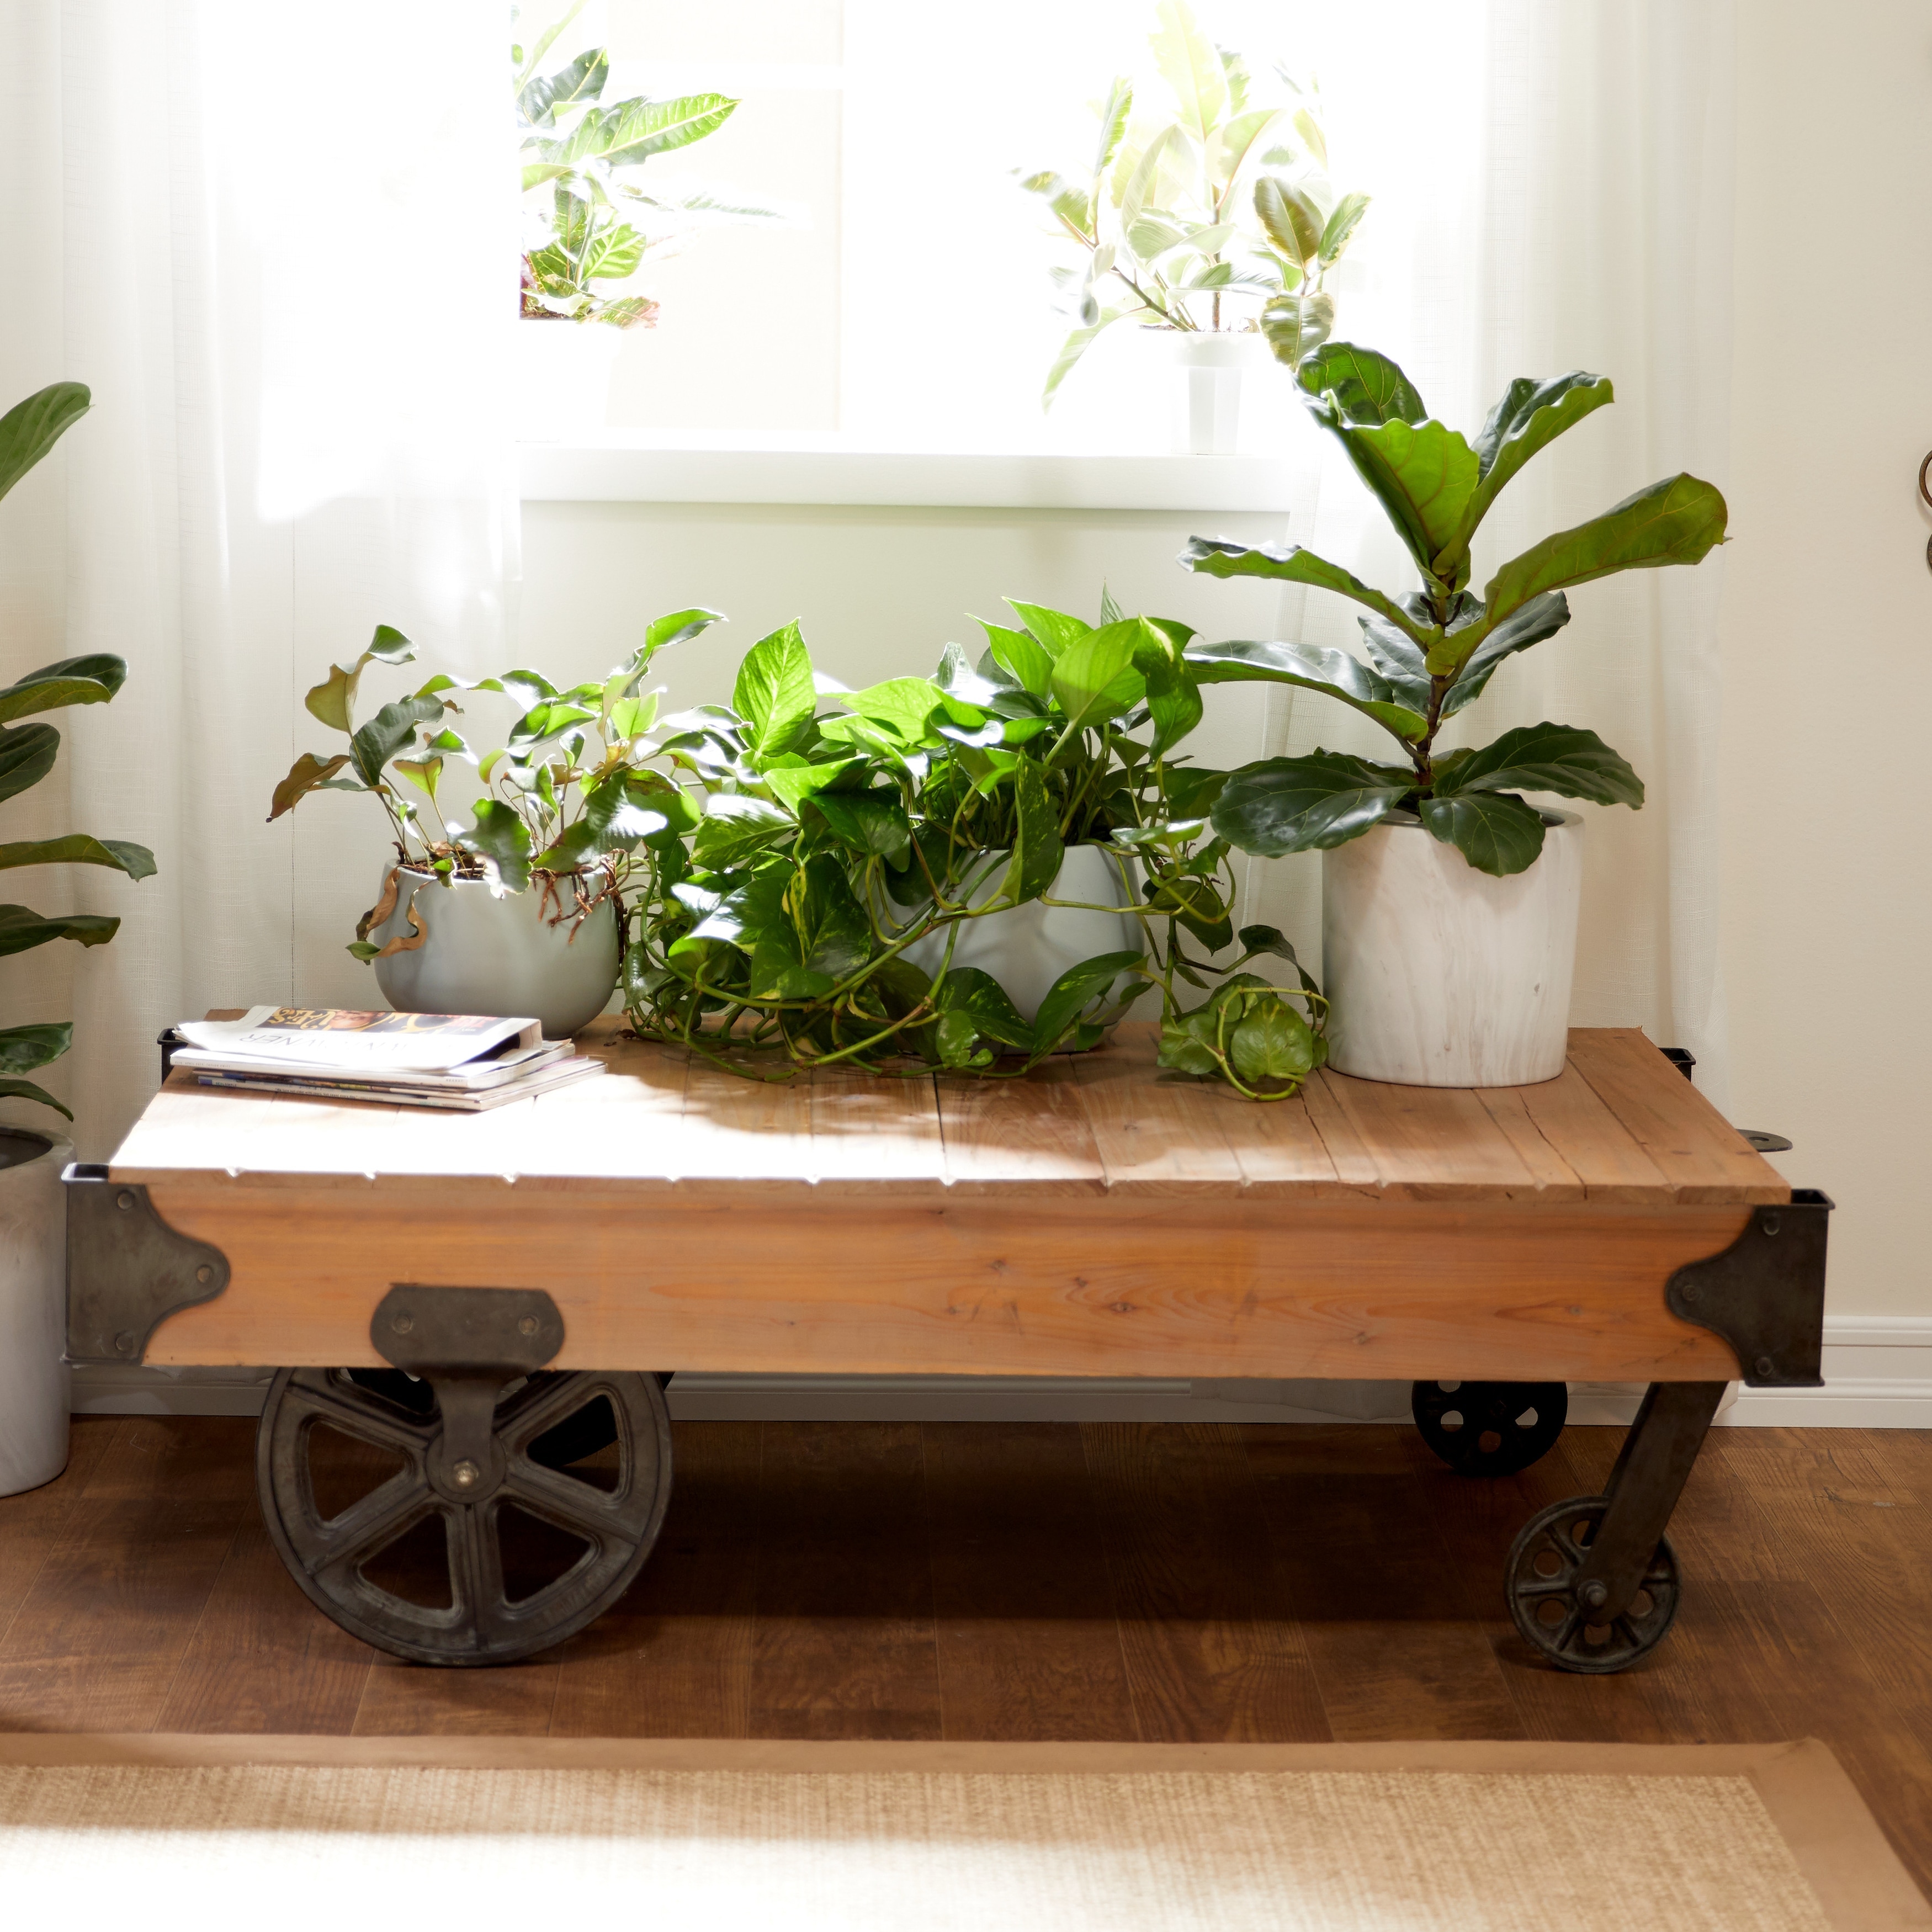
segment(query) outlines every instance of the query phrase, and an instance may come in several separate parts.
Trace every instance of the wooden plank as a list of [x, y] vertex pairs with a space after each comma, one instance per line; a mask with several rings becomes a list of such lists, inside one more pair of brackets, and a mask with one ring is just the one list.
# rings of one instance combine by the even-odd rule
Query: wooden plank
[[1360, 1178], [1343, 1179], [1334, 1156], [1310, 1114], [1305, 1092], [1283, 1101], [1250, 1103], [1227, 1088], [1210, 1090], [1222, 1113], [1222, 1126], [1241, 1171], [1245, 1186], [1251, 1193], [1300, 1200], [1358, 1199], [1364, 1191]]
[[1580, 1200], [1587, 1198], [1588, 1190], [1575, 1168], [1557, 1151], [1531, 1115], [1521, 1089], [1480, 1090], [1476, 1097], [1531, 1175], [1537, 1198], [1545, 1200]]
[[1492, 1111], [1506, 1110], [1513, 1124], [1505, 1128], [1534, 1172], [1535, 1165], [1521, 1121], [1544, 1142], [1562, 1165], [1581, 1184], [1586, 1198], [1612, 1200], [1626, 1204], [1658, 1204], [1675, 1199], [1673, 1191], [1662, 1173], [1573, 1064], [1568, 1064], [1556, 1079], [1517, 1088], [1489, 1090], [1483, 1096]]
[[843, 1066], [814, 1070], [809, 1078], [808, 1101], [812, 1172], [826, 1192], [864, 1195], [885, 1188], [935, 1188], [944, 1184], [946, 1162], [938, 1100], [931, 1076], [887, 1079]]
[[1110, 1191], [1151, 1194], [1238, 1192], [1243, 1174], [1208, 1093], [1198, 1082], [1158, 1078], [1155, 1036], [1148, 1028], [1122, 1027], [1108, 1047], [1076, 1061], [1081, 1096]]
[[1673, 1269], [1724, 1250], [1743, 1229], [1745, 1210], [1445, 1203], [1293, 1204], [1216, 1193], [1178, 1198], [1130, 1190], [1102, 1198], [910, 1199], [882, 1194], [862, 1216], [812, 1190], [677, 1190], [643, 1212], [625, 1195], [576, 1195], [568, 1238], [510, 1191], [440, 1181], [379, 1191], [347, 1216], [335, 1191], [176, 1181], [151, 1191], [170, 1225], [222, 1248], [233, 1274], [222, 1296], [169, 1318], [150, 1344], [150, 1362], [372, 1364], [368, 1318], [394, 1281], [544, 1287], [556, 1298], [567, 1326], [560, 1366], [758, 1371], [1634, 1379], [1730, 1378], [1736, 1359], [1718, 1338], [1668, 1313], [1663, 1288]]
[[1106, 1172], [1083, 1102], [1076, 1062], [1065, 1056], [1048, 1060], [1020, 1083], [944, 1077], [934, 1082], [949, 1186], [959, 1194], [1024, 1190], [1052, 1195], [1096, 1195], [1105, 1191]]
[[808, 1186], [813, 1178], [810, 1085], [804, 1076], [770, 1082], [738, 1077], [694, 1056], [686, 1074], [682, 1137], [676, 1174], [680, 1177], [732, 1181], [748, 1190]]
[[1377, 1170], [1379, 1188], [1384, 1196], [1412, 1202], [1462, 1200], [1480, 1197], [1534, 1200], [1541, 1196], [1535, 1177], [1474, 1090], [1375, 1083], [1338, 1076], [1328, 1078], [1328, 1088]]
[[1334, 1167], [1338, 1182], [1344, 1189], [1372, 1196], [1378, 1194], [1381, 1178], [1375, 1162], [1335, 1094], [1341, 1076], [1329, 1075], [1324, 1070], [1315, 1073], [1304, 1085], [1299, 1099]]
[[1790, 1188], [1769, 1163], [1754, 1151], [1636, 1029], [1574, 1030], [1570, 1035], [1570, 1060], [1660, 1171], [1680, 1202], [1700, 1204], [1718, 1202], [1777, 1203], [1790, 1200]]

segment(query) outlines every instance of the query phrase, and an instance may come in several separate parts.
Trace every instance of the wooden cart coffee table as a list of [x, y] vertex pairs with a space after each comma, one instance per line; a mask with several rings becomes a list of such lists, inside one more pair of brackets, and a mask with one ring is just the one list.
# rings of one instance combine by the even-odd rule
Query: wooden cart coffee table
[[[647, 1559], [668, 1498], [671, 1448], [662, 1384], [675, 1370], [1414, 1379], [1424, 1432], [1447, 1459], [1470, 1471], [1520, 1468], [1555, 1440], [1570, 1379], [1651, 1384], [1606, 1495], [1555, 1505], [1526, 1525], [1508, 1564], [1510, 1609], [1528, 1642], [1566, 1670], [1620, 1670], [1660, 1641], [1677, 1610], [1678, 1572], [1664, 1530], [1726, 1382], [1818, 1383], [1828, 1201], [1786, 1184], [1638, 1031], [1578, 1030], [1560, 1078], [1520, 1090], [1424, 1090], [1318, 1075], [1295, 1100], [1266, 1106], [1156, 1070], [1150, 1028], [1127, 1027], [1103, 1050], [1006, 1082], [826, 1074], [763, 1086], [618, 1034], [606, 1021], [587, 1042], [609, 1068], [600, 1078], [480, 1115], [218, 1094], [174, 1072], [110, 1162], [70, 1171], [70, 1357], [74, 1362], [278, 1366], [259, 1432], [258, 1478], [269, 1532], [297, 1581], [326, 1614], [380, 1648], [434, 1664], [504, 1663], [562, 1641], [614, 1603]], [[442, 1601], [412, 1602], [381, 1582], [378, 1556], [440, 1518], [448, 1557]], [[320, 1425], [388, 1460], [364, 1496], [319, 1502], [310, 1454]], [[563, 1541], [559, 1570], [532, 1586], [506, 1571], [503, 1525], [533, 1519]]]

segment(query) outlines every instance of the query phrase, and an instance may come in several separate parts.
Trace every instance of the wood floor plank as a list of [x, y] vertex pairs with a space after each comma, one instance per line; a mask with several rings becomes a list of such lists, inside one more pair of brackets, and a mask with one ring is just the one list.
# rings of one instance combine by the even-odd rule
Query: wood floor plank
[[1304, 1633], [1294, 1618], [1288, 1586], [1261, 1514], [1260, 1501], [1239, 1430], [1223, 1426], [1090, 1424], [1081, 1428], [1087, 1459], [1094, 1478], [1139, 1736], [1145, 1742], [1324, 1742], [1330, 1737]]
[[763, 1430], [759, 1559], [752, 1684], [751, 1734], [755, 1737], [939, 1738], [943, 1731], [920, 1432], [917, 1424], [765, 1423]]
[[674, 1424], [674, 1481], [670, 1508], [656, 1547], [638, 1583], [618, 1605], [558, 1653], [562, 1672], [549, 1726], [554, 1736], [749, 1736], [752, 1664], [759, 1545], [760, 1435], [758, 1423], [710, 1422]]
[[1452, 1555], [1438, 1533], [1424, 1488], [1402, 1454], [1402, 1434], [1383, 1430], [1373, 1466], [1347, 1466], [1362, 1430], [1253, 1426], [1243, 1432], [1265, 1516], [1287, 1576], [1330, 1731], [1340, 1742], [1420, 1738], [1516, 1738], [1523, 1732], [1493, 1652], [1480, 1628], [1457, 1614]]
[[560, 1679], [560, 1664], [543, 1657], [493, 1668], [438, 1668], [380, 1656], [369, 1671], [350, 1731], [355, 1736], [542, 1736], [548, 1733]]
[[64, 1531], [69, 1518], [123, 1419], [119, 1418], [76, 1418], [72, 1430], [68, 1462], [59, 1478], [38, 1488], [0, 1501], [0, 1645], [3, 1645], [12, 1622]]
[[944, 1734], [948, 1739], [1036, 1740], [1132, 1739], [1137, 1735], [1126, 1666], [1083, 1444], [1076, 1425], [1036, 1424], [926, 1424], [922, 1429]]

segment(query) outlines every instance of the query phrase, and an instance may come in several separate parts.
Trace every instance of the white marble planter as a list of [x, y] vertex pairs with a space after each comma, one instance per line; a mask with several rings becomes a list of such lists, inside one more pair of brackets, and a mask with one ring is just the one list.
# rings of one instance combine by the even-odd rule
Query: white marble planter
[[537, 887], [496, 898], [481, 880], [458, 880], [446, 886], [427, 873], [404, 870], [396, 910], [370, 937], [379, 946], [410, 932], [404, 912], [418, 902], [428, 935], [422, 947], [374, 962], [375, 977], [382, 995], [397, 1011], [537, 1018], [548, 1038], [570, 1037], [604, 1010], [614, 988], [619, 965], [619, 936], [615, 904], [606, 899], [580, 924], [549, 922]]
[[1581, 886], [1582, 820], [1574, 814], [1550, 812], [1542, 854], [1526, 872], [1499, 879], [1472, 868], [1454, 847], [1438, 842], [1418, 822], [1383, 825], [1323, 855], [1324, 991], [1329, 1000], [1329, 1066], [1360, 1078], [1416, 1085], [1485, 1087], [1529, 1084], [1556, 1078], [1564, 1066]]
[[[1106, 952], [1141, 949], [1142, 928], [1132, 915], [1108, 909], [1132, 905], [1139, 896], [1124, 877], [1120, 862], [1097, 844], [1067, 848], [1050, 896], [1085, 902], [1081, 906], [1047, 905], [1037, 900], [959, 924], [952, 955], [951, 966], [978, 968], [997, 979], [1029, 1024], [1054, 982], [1074, 964]], [[942, 930], [908, 946], [904, 956], [929, 974], [937, 970], [945, 955], [946, 934]], [[1005, 854], [988, 854], [973, 868], [989, 874], [973, 894], [971, 903], [981, 905], [998, 896]]]
[[66, 1336], [66, 1209], [60, 1174], [74, 1154], [67, 1140], [21, 1129], [0, 1129], [0, 1496], [18, 1493], [52, 1481], [66, 1466], [68, 1453], [70, 1372], [62, 1360]]

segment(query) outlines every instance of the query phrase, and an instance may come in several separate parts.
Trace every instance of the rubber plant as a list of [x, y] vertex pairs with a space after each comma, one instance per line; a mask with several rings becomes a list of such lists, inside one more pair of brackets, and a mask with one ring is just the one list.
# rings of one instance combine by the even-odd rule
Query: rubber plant
[[[720, 622], [718, 613], [694, 608], [652, 621], [640, 644], [605, 679], [560, 689], [536, 670], [518, 670], [471, 682], [439, 674], [358, 724], [355, 716], [361, 678], [372, 662], [397, 667], [415, 661], [415, 644], [397, 628], [377, 626], [370, 646], [350, 667], [338, 666], [305, 696], [309, 713], [349, 740], [349, 749], [326, 756], [304, 752], [273, 793], [271, 822], [321, 788], [374, 794], [388, 818], [398, 868], [488, 882], [497, 894], [537, 889], [554, 920], [581, 919], [608, 897], [620, 901], [635, 855], [652, 842], [676, 842], [697, 824], [697, 810], [678, 786], [649, 766], [662, 688], [643, 688], [657, 653]], [[475, 692], [508, 694], [521, 709], [503, 746], [478, 755], [448, 720], [461, 711], [452, 694]], [[362, 916], [349, 950], [362, 962], [422, 946], [427, 931], [411, 914], [410, 931], [378, 948], [368, 934], [392, 915], [400, 890], [394, 867], [376, 905]], [[474, 765], [483, 796], [447, 812], [440, 793], [452, 763]]]
[[[1177, 748], [1202, 715], [1195, 676], [1182, 657], [1187, 626], [1102, 610], [1101, 623], [1016, 601], [1017, 624], [985, 622], [988, 644], [976, 664], [949, 645], [932, 676], [899, 676], [854, 692], [818, 676], [796, 624], [760, 640], [742, 662], [731, 702], [668, 718], [659, 748], [703, 814], [688, 843], [658, 844], [640, 865], [622, 988], [633, 1026], [644, 1036], [680, 1043], [748, 1078], [788, 1079], [804, 1068], [846, 1064], [890, 1075], [938, 1066], [977, 1077], [1012, 1077], [1057, 1051], [1090, 1048], [1150, 984], [1162, 993], [1163, 1064], [1225, 1079], [1253, 1097], [1285, 1097], [1323, 1058], [1322, 996], [1305, 976], [1286, 989], [1241, 969], [1258, 955], [1294, 956], [1274, 928], [1246, 928], [1230, 964], [1204, 957], [1236, 951], [1228, 849], [1205, 819], [1223, 774], [1194, 767]], [[992, 974], [951, 962], [966, 922], [1051, 897], [1067, 846], [1102, 844], [1116, 857], [1121, 910], [1138, 920], [1144, 944], [1080, 962], [1059, 977], [1030, 1023]], [[937, 934], [943, 950], [930, 972], [906, 956]], [[1188, 986], [1208, 996], [1187, 1010]]]
[[610, 70], [605, 49], [584, 50], [548, 74], [537, 70], [545, 55], [583, 5], [579, 0], [529, 46], [512, 46], [512, 89], [521, 137], [522, 181], [532, 232], [523, 256], [521, 313], [526, 320], [592, 322], [623, 328], [654, 325], [658, 304], [644, 296], [614, 292], [638, 274], [648, 252], [667, 248], [697, 228], [778, 220], [778, 211], [728, 202], [701, 189], [663, 191], [645, 188], [638, 176], [646, 161], [706, 139], [723, 125], [740, 103], [721, 93], [705, 92], [658, 100], [640, 96], [606, 104], [601, 100]]
[[1048, 169], [1022, 176], [1022, 187], [1046, 200], [1060, 234], [1083, 251], [1078, 266], [1050, 272], [1074, 326], [1049, 370], [1042, 401], [1049, 407], [1062, 382], [1100, 334], [1119, 322], [1172, 331], [1261, 331], [1290, 364], [1329, 335], [1335, 310], [1325, 278], [1348, 248], [1370, 202], [1360, 192], [1337, 196], [1330, 184], [1318, 98], [1280, 72], [1277, 98], [1263, 102], [1241, 55], [1212, 45], [1184, 0], [1161, 0], [1150, 46], [1168, 99], [1159, 116], [1137, 118], [1132, 81], [1117, 76], [1098, 109], [1100, 124], [1092, 164], [1077, 182]]
[[1395, 812], [1409, 812], [1480, 872], [1507, 877], [1534, 864], [1544, 842], [1544, 820], [1520, 794], [1545, 791], [1605, 805], [1642, 806], [1643, 783], [1624, 758], [1586, 728], [1548, 722], [1514, 729], [1483, 747], [1438, 749], [1438, 734], [1481, 693], [1507, 658], [1551, 637], [1570, 620], [1568, 589], [1628, 570], [1697, 563], [1724, 537], [1726, 506], [1714, 486], [1684, 473], [1652, 484], [1583, 525], [1550, 536], [1496, 568], [1479, 596], [1471, 590], [1472, 539], [1501, 492], [1535, 454], [1614, 397], [1610, 379], [1581, 372], [1513, 381], [1473, 442], [1430, 416], [1420, 396], [1395, 362], [1372, 350], [1334, 342], [1303, 358], [1296, 373], [1304, 401], [1381, 503], [1421, 577], [1420, 590], [1395, 597], [1307, 550], [1193, 538], [1180, 560], [1186, 568], [1217, 578], [1256, 577], [1316, 586], [1366, 607], [1360, 621], [1368, 662], [1342, 650], [1280, 640], [1189, 644], [1186, 658], [1199, 681], [1274, 680], [1324, 693], [1373, 720], [1397, 742], [1401, 761], [1385, 763], [1328, 750], [1254, 763], [1231, 774], [1212, 811], [1214, 830], [1238, 849], [1268, 856], [1342, 845]]
[[[125, 682], [126, 664], [118, 656], [97, 654], [62, 660], [35, 670], [0, 691], [0, 800], [16, 796], [46, 777], [57, 759], [60, 734], [45, 722], [16, 725], [15, 720], [70, 705], [109, 703]], [[90, 392], [82, 384], [62, 382], [44, 388], [0, 417], [0, 497], [8, 493], [91, 406]], [[0, 869], [50, 864], [83, 864], [107, 867], [138, 881], [157, 869], [150, 850], [132, 842], [74, 833], [51, 838], [0, 842]], [[50, 1064], [70, 1050], [73, 1023], [43, 1022], [0, 1028], [0, 1096], [22, 1098], [52, 1108], [70, 1120], [71, 1111], [38, 1084], [21, 1076]], [[0, 955], [14, 955], [61, 938], [88, 947], [109, 943], [121, 924], [117, 917], [90, 914], [43, 915], [19, 904], [0, 904]]]

